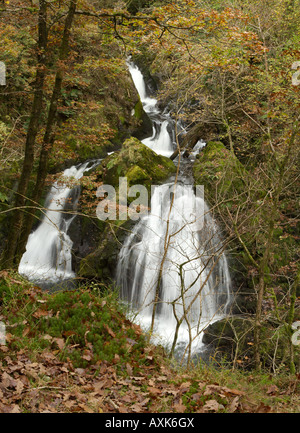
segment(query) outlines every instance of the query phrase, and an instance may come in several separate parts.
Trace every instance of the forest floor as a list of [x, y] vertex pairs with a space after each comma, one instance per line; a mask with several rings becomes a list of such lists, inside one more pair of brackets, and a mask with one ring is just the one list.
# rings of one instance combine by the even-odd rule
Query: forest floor
[[0, 413], [63, 413], [76, 412], [99, 413], [204, 413], [208, 412], [219, 413], [279, 413], [300, 412], [299, 378], [279, 379], [275, 377], [261, 377], [253, 375], [249, 382], [239, 383], [235, 389], [229, 387], [237, 378], [237, 374], [227, 374], [227, 379], [213, 381], [206, 378], [212, 374], [207, 372], [201, 374], [192, 371], [181, 373], [162, 365], [157, 372], [157, 367], [142, 369], [138, 376], [123, 377], [117, 374], [115, 365], [104, 362], [86, 369], [73, 367], [72, 363], [59, 361], [55, 352], [43, 351], [33, 363], [29, 354], [22, 350], [12, 355], [3, 345], [0, 350], [6, 354], [0, 370]]
[[[115, 349], [109, 358], [105, 360], [94, 357], [95, 347], [87, 339], [88, 332], [92, 333], [91, 328], [84, 330], [84, 348], [77, 343], [70, 346], [74, 350], [79, 350], [83, 366], [78, 366], [72, 357], [72, 351], [66, 352], [67, 343], [72, 333], [63, 332], [57, 337], [50, 325], [47, 333], [42, 331], [41, 323], [46, 317], [48, 326], [54, 316], [49, 316], [49, 304], [53, 314], [56, 304], [38, 289], [7, 273], [2, 273], [0, 281], [0, 320], [6, 324], [6, 342], [0, 346], [0, 413], [72, 413], [76, 412], [99, 413], [293, 413], [300, 413], [300, 375], [258, 373], [204, 365], [197, 366], [188, 369], [171, 364], [162, 349], [145, 344], [139, 354], [135, 353], [132, 346], [128, 345], [131, 358], [124, 358], [123, 352]], [[104, 325], [107, 341], [103, 342], [103, 347], [110, 347], [110, 341], [117, 339], [117, 323], [111, 315], [110, 326]], [[130, 329], [131, 337], [127, 339], [131, 344], [135, 344], [140, 332], [137, 326], [132, 327], [127, 319], [123, 321], [122, 328]], [[101, 297], [102, 315], [108, 301]], [[95, 299], [90, 296], [88, 305], [89, 311], [94, 311], [91, 299]], [[74, 292], [70, 309], [74, 312]], [[132, 329], [137, 335], [132, 340]], [[59, 303], [64, 299], [60, 296]]]

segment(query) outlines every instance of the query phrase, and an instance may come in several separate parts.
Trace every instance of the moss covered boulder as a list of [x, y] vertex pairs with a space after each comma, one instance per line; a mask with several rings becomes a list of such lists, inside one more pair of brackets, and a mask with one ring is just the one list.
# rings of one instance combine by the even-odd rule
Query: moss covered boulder
[[93, 279], [100, 281], [105, 284], [109, 284], [114, 278], [116, 270], [116, 266], [118, 261], [118, 255], [124, 241], [133, 226], [134, 222], [130, 220], [123, 222], [117, 221], [114, 223], [108, 223], [103, 232], [99, 234], [98, 245], [93, 251], [80, 261], [80, 264], [78, 272], [78, 276], [82, 278]]
[[213, 205], [217, 198], [231, 197], [241, 192], [244, 186], [245, 170], [242, 165], [232, 152], [231, 152], [220, 142], [210, 141], [198, 155], [193, 167], [193, 173], [196, 185], [204, 185], [205, 193], [206, 196]]
[[204, 330], [203, 343], [207, 345], [210, 351], [213, 360], [219, 363], [235, 363], [238, 359], [241, 366], [246, 367], [253, 361], [253, 322], [245, 317], [234, 316], [230, 317], [227, 317], [211, 324]]
[[155, 183], [159, 183], [167, 179], [170, 175], [176, 171], [176, 168], [173, 162], [168, 158], [157, 154], [136, 138], [131, 137], [125, 141], [120, 151], [116, 152], [105, 159], [102, 164], [102, 176], [105, 183], [113, 186], [118, 187], [119, 179], [121, 177], [127, 177], [128, 186], [131, 186], [135, 184], [142, 184], [148, 187]]
[[[254, 359], [254, 319], [249, 316], [233, 316], [225, 318], [210, 325], [204, 330], [203, 343], [207, 345], [212, 360], [218, 365], [226, 363], [246, 369], [253, 368], [255, 364]], [[261, 338], [260, 351], [262, 366], [267, 369], [273, 369], [275, 365], [279, 369], [291, 364], [291, 337], [287, 327], [282, 323], [266, 321], [261, 328], [260, 337]], [[294, 345], [294, 361], [299, 357], [299, 349]]]
[[[248, 173], [234, 154], [222, 143], [218, 141], [209, 141], [203, 149], [198, 155], [193, 167], [193, 172], [195, 184], [204, 186], [204, 192], [206, 200], [212, 208], [212, 212], [219, 224], [219, 227], [229, 231], [229, 235], [233, 235], [230, 232], [232, 225], [229, 221], [227, 226], [222, 224], [228, 216], [228, 210], [233, 213], [236, 206], [242, 205], [246, 198], [245, 191], [247, 191]], [[253, 311], [255, 300], [249, 293], [253, 290], [249, 287], [247, 275], [249, 262], [248, 257], [242, 246], [237, 239], [231, 239], [230, 250], [227, 250], [227, 258], [229, 263], [232, 282], [234, 292], [238, 291], [239, 295], [236, 296], [234, 307], [235, 311]]]

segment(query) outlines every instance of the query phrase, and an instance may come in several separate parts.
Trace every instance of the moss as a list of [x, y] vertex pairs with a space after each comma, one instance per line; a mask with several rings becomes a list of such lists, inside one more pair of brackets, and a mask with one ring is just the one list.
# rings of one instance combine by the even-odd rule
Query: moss
[[243, 190], [244, 184], [243, 180], [245, 173], [245, 169], [235, 156], [220, 142], [210, 141], [199, 155], [193, 167], [193, 172], [196, 184], [200, 185], [204, 185], [205, 192], [208, 196], [209, 200], [214, 201], [215, 192], [217, 189], [219, 196], [233, 196]]
[[[103, 361], [113, 362], [115, 355], [119, 354], [120, 359], [117, 367], [120, 372], [124, 371], [122, 365], [127, 363], [140, 365], [147, 363], [147, 357], [143, 357], [145, 342], [144, 336], [139, 333], [136, 326], [127, 321], [122, 307], [119, 303], [116, 292], [93, 283], [71, 291], [61, 291], [51, 294], [43, 292], [22, 279], [17, 275], [7, 274], [6, 279], [0, 278], [0, 297], [2, 305], [2, 313], [5, 318], [5, 322], [12, 324], [10, 338], [7, 345], [9, 350], [16, 354], [20, 349], [31, 351], [34, 357], [37, 352], [42, 352], [44, 348], [56, 347], [56, 338], [63, 340], [63, 347], [59, 346], [57, 352], [58, 357], [62, 362], [67, 359], [73, 363], [74, 367], [87, 367]], [[135, 341], [128, 351], [128, 338]], [[42, 315], [37, 317], [37, 311]], [[20, 319], [26, 317], [25, 322]], [[48, 338], [43, 338], [46, 334]]]
[[128, 177], [131, 184], [141, 183], [144, 184], [163, 181], [172, 173], [175, 172], [176, 168], [173, 162], [168, 158], [157, 154], [137, 139], [137, 138], [131, 137], [125, 141], [120, 151], [113, 154], [106, 158], [102, 163], [102, 167], [105, 167], [103, 178], [104, 182], [118, 188], [119, 177]]
[[245, 318], [232, 316], [232, 317], [225, 318], [212, 324], [205, 329], [204, 333], [203, 342], [209, 346], [214, 353], [212, 357], [217, 363], [226, 361], [230, 363], [238, 356], [237, 360], [243, 358], [243, 362], [242, 366], [245, 367], [252, 361], [253, 353], [253, 323]]
[[142, 182], [148, 179], [148, 177], [147, 172], [143, 169], [136, 165], [132, 167], [131, 167], [127, 173], [127, 177], [128, 183], [129, 186], [135, 184]]
[[134, 114], [136, 118], [136, 119], [141, 120], [143, 116], [143, 106], [140, 100], [135, 104], [134, 110]]

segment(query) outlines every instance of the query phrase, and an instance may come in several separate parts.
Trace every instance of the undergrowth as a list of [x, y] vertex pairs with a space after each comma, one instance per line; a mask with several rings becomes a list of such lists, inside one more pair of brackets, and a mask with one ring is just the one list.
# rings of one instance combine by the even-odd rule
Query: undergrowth
[[[300, 378], [286, 374], [272, 375], [266, 372], [245, 371], [233, 368], [228, 365], [208, 365], [200, 360], [198, 364], [189, 367], [177, 364], [176, 360], [168, 360], [161, 349], [149, 345], [140, 327], [129, 321], [115, 291], [111, 288], [104, 290], [95, 284], [82, 287], [75, 290], [61, 291], [50, 294], [22, 279], [19, 275], [2, 271], [0, 275], [0, 321], [4, 323], [6, 328], [6, 351], [0, 350], [0, 365], [5, 367], [8, 357], [18, 363], [21, 352], [26, 352], [34, 363], [38, 359], [40, 354], [49, 352], [62, 362], [79, 369], [83, 368], [94, 377], [103, 367], [103, 362], [107, 366], [111, 365], [123, 377], [133, 380], [143, 376], [143, 381], [138, 383], [141, 394], [150, 393], [149, 406], [165, 411], [173, 409], [174, 404], [186, 412], [196, 412], [213, 404], [218, 406], [217, 412], [225, 412], [233, 410], [251, 412], [258, 401], [260, 411], [297, 411], [299, 406], [299, 388]], [[239, 398], [239, 406], [229, 407], [228, 396]], [[157, 398], [163, 391], [158, 386], [168, 387], [172, 390], [162, 398]], [[127, 382], [121, 382], [125, 386], [122, 399], [128, 393]], [[180, 402], [174, 403], [176, 394], [181, 395]], [[164, 370], [166, 377], [160, 376]], [[154, 379], [155, 371], [159, 375]]]
[[116, 292], [108, 289], [105, 291], [94, 285], [91, 290], [88, 285], [75, 290], [62, 291], [49, 294], [25, 281], [8, 276], [0, 281], [1, 319], [5, 324], [7, 343], [11, 350], [29, 349], [33, 354], [47, 348], [56, 349], [57, 354], [61, 360], [71, 360], [75, 367], [85, 368], [100, 361], [106, 361], [110, 363], [116, 363], [118, 369], [126, 374], [126, 363], [130, 363], [134, 372], [142, 365], [147, 365], [148, 360], [145, 351], [146, 339], [139, 326], [131, 323], [126, 317], [122, 307], [118, 301], [118, 296]]

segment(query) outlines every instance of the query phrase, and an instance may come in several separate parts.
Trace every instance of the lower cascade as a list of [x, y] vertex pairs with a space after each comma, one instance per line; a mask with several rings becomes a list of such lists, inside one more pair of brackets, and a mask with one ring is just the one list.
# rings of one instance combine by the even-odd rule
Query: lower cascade
[[133, 230], [121, 249], [117, 271], [117, 282], [121, 289], [121, 298], [129, 303], [137, 314], [135, 320], [145, 329], [149, 329], [154, 319], [153, 341], [170, 347], [175, 344], [178, 351], [185, 350], [189, 345], [193, 353], [202, 347], [203, 330], [211, 323], [219, 319], [227, 313], [230, 305], [230, 293], [231, 281], [226, 256], [224, 252], [218, 228], [202, 198], [195, 195], [192, 186], [165, 184], [155, 188], [151, 201], [151, 213], [140, 220]]
[[[31, 233], [27, 242], [26, 248], [19, 265], [19, 273], [29, 279], [44, 287], [51, 286], [65, 280], [70, 280], [75, 278], [75, 274], [72, 270], [72, 247], [73, 243], [67, 233], [75, 214], [68, 214], [67, 210], [76, 210], [76, 208], [80, 193], [80, 186], [76, 184], [76, 180], [80, 179], [85, 173], [95, 167], [100, 161], [89, 161], [82, 164], [66, 169], [60, 179], [54, 183], [47, 197], [45, 206], [46, 211], [42, 220], [37, 229]], [[71, 184], [75, 180], [75, 186]]]

